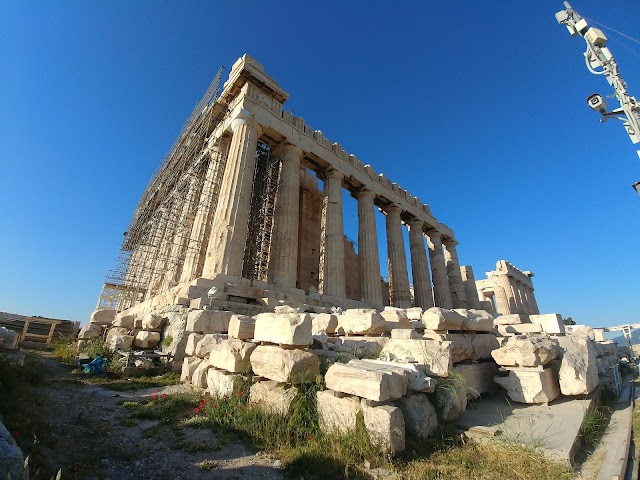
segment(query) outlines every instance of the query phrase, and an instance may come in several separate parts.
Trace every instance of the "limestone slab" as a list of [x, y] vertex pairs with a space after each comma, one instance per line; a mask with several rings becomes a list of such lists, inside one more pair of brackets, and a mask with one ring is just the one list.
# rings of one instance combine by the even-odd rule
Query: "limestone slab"
[[267, 412], [283, 415], [287, 415], [296, 396], [298, 391], [296, 387], [269, 380], [254, 383], [250, 388], [250, 403], [253, 404]]
[[151, 331], [155, 330], [159, 330], [164, 322], [164, 318], [160, 315], [150, 313], [146, 313], [142, 318], [142, 329], [145, 330]]
[[548, 368], [541, 371], [525, 371], [521, 370], [509, 372], [508, 376], [499, 376], [494, 378], [495, 382], [506, 389], [511, 400], [522, 403], [532, 403], [534, 404], [550, 402], [560, 395], [560, 391], [557, 374], [552, 368]]
[[380, 354], [386, 344], [388, 343], [389, 339], [385, 337], [357, 336], [353, 336], [351, 337], [338, 337], [333, 346], [333, 350], [337, 352], [347, 353], [352, 355], [357, 358], [375, 358]]
[[335, 431], [343, 433], [356, 429], [356, 418], [361, 409], [360, 398], [331, 390], [327, 390], [317, 392], [317, 407], [319, 424], [322, 431], [330, 433]]
[[233, 312], [226, 311], [204, 310], [195, 310], [188, 313], [186, 330], [190, 332], [205, 333], [226, 333], [228, 330], [230, 320], [233, 315]]
[[411, 363], [390, 362], [382, 360], [351, 360], [348, 364], [363, 365], [367, 366], [374, 365], [379, 365], [397, 369], [402, 369], [407, 377], [407, 389], [416, 392], [431, 392], [435, 391], [436, 385], [436, 379], [430, 377], [425, 374], [423, 369], [419, 365]]
[[456, 420], [466, 410], [467, 402], [467, 391], [465, 381], [463, 377], [452, 377], [439, 385], [436, 389], [434, 397], [434, 403], [442, 421], [449, 422]]
[[507, 315], [500, 315], [495, 317], [493, 321], [494, 325], [517, 325], [525, 323], [530, 323], [529, 319], [529, 315], [523, 314], [509, 314]]
[[416, 363], [425, 367], [426, 375], [446, 377], [453, 366], [452, 357], [452, 342], [429, 339], [390, 339], [381, 352], [381, 357], [394, 361], [410, 363]]
[[230, 397], [242, 388], [246, 380], [242, 375], [232, 373], [214, 368], [209, 368], [207, 371], [207, 387], [210, 395], [214, 398], [221, 398], [226, 395]]
[[502, 325], [498, 325], [497, 329], [500, 335], [506, 336], [510, 336], [526, 334], [542, 333], [543, 331], [542, 326], [538, 324], [524, 323], [525, 324]]
[[111, 325], [114, 319], [117, 312], [115, 310], [107, 309], [100, 309], [92, 312], [89, 323], [101, 325]]
[[434, 435], [438, 425], [437, 413], [434, 407], [429, 400], [426, 394], [422, 393], [417, 393], [401, 398], [394, 403], [402, 411], [405, 423], [406, 430], [419, 438], [426, 439]]
[[97, 338], [102, 334], [102, 329], [101, 325], [93, 323], [89, 323], [83, 327], [80, 331], [78, 335], [78, 339], [83, 340], [89, 340]]
[[185, 349], [185, 355], [190, 356], [195, 356], [195, 349], [198, 342], [203, 338], [203, 334], [193, 332], [188, 335], [186, 344]]
[[529, 318], [532, 323], [540, 325], [545, 333], [552, 334], [565, 334], [564, 322], [560, 314], [543, 314], [541, 315], [530, 315]]
[[423, 312], [423, 309], [420, 307], [410, 307], [412, 308], [407, 308], [406, 311], [407, 316], [410, 321], [421, 321]]
[[205, 359], [200, 362], [195, 369], [192, 374], [191, 379], [191, 383], [194, 387], [203, 389], [207, 389], [207, 372], [210, 367], [209, 361]]
[[318, 357], [314, 354], [306, 351], [295, 349], [285, 349], [272, 345], [265, 345], [256, 347], [250, 357], [251, 366], [255, 374], [262, 377], [279, 382], [297, 384], [307, 382], [315, 378], [319, 371], [320, 363]]
[[384, 369], [374, 369], [348, 364], [340, 364], [336, 363], [329, 368], [325, 376], [325, 380], [327, 388], [341, 392], [357, 396], [374, 401], [384, 401], [401, 398], [406, 393], [407, 385], [407, 377], [403, 374]]
[[244, 315], [233, 315], [229, 322], [228, 333], [229, 337], [242, 340], [248, 340], [253, 338], [255, 329], [255, 319], [252, 317]]
[[203, 334], [196, 344], [193, 353], [194, 356], [201, 358], [207, 358], [210, 354], [217, 346], [220, 343], [227, 340], [227, 335], [221, 334]]
[[556, 340], [559, 345], [561, 360], [559, 375], [560, 390], [563, 395], [585, 395], [590, 393], [597, 387], [599, 380], [596, 360], [597, 356], [593, 342], [588, 336], [575, 336], [558, 337]]
[[393, 453], [402, 452], [405, 448], [405, 425], [404, 418], [400, 409], [396, 406], [386, 405], [371, 407], [363, 403], [362, 407], [365, 427], [372, 442], [382, 448]]
[[124, 350], [122, 351], [130, 350], [132, 346], [134, 338], [132, 335], [113, 335], [110, 339], [106, 341], [107, 346], [113, 351], [118, 350]]
[[460, 330], [465, 319], [464, 316], [454, 310], [451, 310], [438, 307], [432, 307], [425, 311], [422, 316], [422, 322], [427, 330]]
[[134, 346], [138, 348], [147, 349], [151, 349], [155, 348], [159, 344], [161, 336], [159, 332], [143, 331], [145, 330], [136, 332], [134, 340]]
[[134, 328], [134, 316], [132, 315], [126, 315], [121, 317], [117, 317], [112, 321], [112, 325], [114, 326], [126, 328], [130, 330]]
[[337, 333], [344, 335], [378, 335], [384, 333], [386, 324], [384, 318], [374, 309], [348, 309], [343, 314], [338, 316], [338, 326]]
[[464, 309], [455, 310], [460, 313], [464, 312], [465, 319], [462, 324], [461, 329], [463, 330], [488, 332], [493, 330], [493, 315], [483, 310], [473, 309], [468, 310]]
[[498, 364], [504, 366], [512, 366], [533, 367], [545, 365], [557, 357], [557, 349], [554, 343], [547, 338], [541, 337], [536, 337], [516, 336], [511, 338], [497, 350], [492, 351], [491, 355]]
[[491, 352], [499, 348], [500, 345], [495, 335], [490, 333], [483, 334], [479, 333], [474, 335], [470, 335], [469, 338], [471, 342], [473, 350], [473, 361], [488, 360], [492, 360]]
[[183, 382], [191, 382], [193, 374], [197, 368], [203, 360], [195, 357], [185, 357], [183, 361], [180, 380]]
[[334, 314], [325, 313], [321, 313], [312, 317], [312, 333], [316, 334], [323, 333], [330, 334], [334, 334], [338, 326], [338, 316]]
[[312, 342], [312, 321], [310, 315], [306, 313], [291, 313], [279, 314], [263, 313], [256, 316], [256, 321], [254, 335], [255, 342], [266, 342], [278, 344], [301, 346], [309, 346]]
[[210, 354], [209, 359], [209, 364], [213, 367], [235, 373], [241, 373], [248, 372], [250, 368], [250, 356], [256, 347], [254, 343], [247, 342], [235, 339], [228, 339], [217, 344]]
[[496, 363], [492, 361], [465, 364], [458, 364], [453, 367], [453, 373], [464, 380], [465, 390], [468, 399], [474, 399], [485, 393], [493, 393], [498, 388], [493, 379], [498, 373], [498, 367]]
[[390, 332], [395, 329], [412, 329], [412, 327], [405, 310], [404, 309], [394, 308], [395, 309], [386, 310], [379, 313], [384, 318], [385, 322], [385, 332], [389, 333]]
[[393, 329], [390, 334], [391, 338], [398, 339], [421, 339], [425, 338], [423, 334], [413, 329]]

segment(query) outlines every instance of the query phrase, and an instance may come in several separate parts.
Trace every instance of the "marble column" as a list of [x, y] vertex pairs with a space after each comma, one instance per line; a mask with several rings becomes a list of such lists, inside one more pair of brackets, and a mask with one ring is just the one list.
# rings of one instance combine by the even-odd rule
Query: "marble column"
[[165, 273], [161, 290], [163, 291], [167, 290], [178, 282], [184, 262], [183, 255], [189, 241], [192, 227], [192, 221], [189, 217], [195, 207], [196, 200], [200, 192], [200, 183], [197, 177], [192, 177], [182, 194], [184, 197], [184, 203], [178, 218], [176, 227], [169, 253], [167, 268]]
[[528, 298], [531, 309], [531, 314], [539, 314], [540, 312], [535, 298], [534, 291], [533, 287], [529, 287], [527, 293]]
[[463, 284], [468, 308], [473, 309], [480, 309], [481, 307], [480, 300], [476, 286], [474, 274], [471, 266], [461, 266], [460, 269], [461, 277]]
[[521, 281], [516, 281], [517, 289], [517, 294], [521, 308], [521, 313], [526, 314], [530, 314], [530, 307], [529, 307], [525, 292], [525, 286]]
[[358, 202], [358, 217], [359, 221], [358, 242], [359, 275], [360, 279], [361, 294], [366, 303], [379, 310], [383, 309], [383, 301], [381, 284], [380, 265], [377, 232], [375, 217], [375, 207], [374, 203], [375, 193], [370, 190], [364, 189], [359, 191], [355, 195]]
[[214, 216], [203, 271], [203, 277], [212, 277], [218, 274], [225, 274], [241, 278], [246, 239], [256, 157], [257, 141], [262, 132], [262, 128], [251, 118], [245, 116], [234, 119], [231, 124], [233, 135], [224, 175], [220, 189], [217, 206]]
[[431, 281], [425, 247], [423, 230], [424, 222], [415, 219], [410, 222], [409, 238], [414, 292], [414, 304], [425, 310], [434, 306], [434, 302]]
[[206, 245], [202, 246], [208, 236], [206, 234], [211, 224], [216, 206], [218, 189], [217, 180], [222, 172], [219, 171], [224, 168], [225, 163], [222, 152], [224, 146], [214, 146], [208, 154], [210, 158], [205, 174], [202, 188], [195, 215], [183, 266], [180, 279], [180, 282], [187, 282], [197, 277], [199, 273], [199, 268], [202, 263], [201, 255], [206, 253]]
[[449, 285], [446, 266], [442, 246], [440, 233], [436, 231], [426, 233], [428, 234], [429, 252], [434, 290], [434, 297], [435, 305], [442, 308], [449, 309], [453, 308], [453, 305]]
[[410, 288], [409, 283], [404, 242], [402, 230], [401, 215], [402, 210], [399, 206], [391, 205], [385, 209], [386, 218], [388, 261], [390, 300], [392, 306], [403, 308], [410, 308], [412, 305]]
[[516, 279], [512, 277], [509, 277], [509, 283], [511, 287], [511, 291], [512, 299], [514, 305], [513, 309], [513, 313], [517, 313], [524, 314], [524, 309], [520, 297], [519, 292], [519, 288]]
[[277, 153], [282, 162], [280, 183], [278, 188], [277, 201], [274, 216], [275, 223], [272, 243], [273, 253], [273, 283], [286, 287], [296, 288], [297, 272], [300, 181], [300, 164], [303, 153], [301, 149], [293, 145], [286, 145]]
[[322, 226], [323, 237], [321, 241], [321, 273], [320, 286], [322, 294], [337, 297], [346, 298], [344, 251], [344, 234], [342, 200], [342, 184], [343, 174], [336, 170], [332, 169], [326, 172], [326, 177], [324, 181], [324, 192]]
[[495, 292], [497, 308], [499, 313], [506, 315], [517, 313], [515, 310], [515, 304], [512, 299], [512, 291], [508, 275], [504, 274], [497, 274], [493, 276], [495, 284]]
[[460, 266], [456, 248], [457, 242], [449, 240], [449, 241], [444, 242], [446, 263], [446, 268], [453, 306], [453, 308], [468, 308], [465, 291], [460, 271]]

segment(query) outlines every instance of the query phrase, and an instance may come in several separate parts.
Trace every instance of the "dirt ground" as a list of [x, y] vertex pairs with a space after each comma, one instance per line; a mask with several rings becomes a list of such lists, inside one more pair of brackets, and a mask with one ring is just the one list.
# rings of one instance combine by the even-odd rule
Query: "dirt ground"
[[[62, 468], [62, 479], [118, 479], [129, 480], [158, 479], [162, 480], [237, 479], [280, 479], [286, 477], [279, 471], [280, 461], [247, 447], [237, 440], [211, 430], [164, 424], [157, 420], [140, 420], [131, 418], [121, 402], [148, 400], [153, 396], [153, 391], [170, 394], [186, 390], [184, 386], [176, 385], [129, 392], [115, 391], [79, 382], [69, 369], [47, 353], [28, 352], [46, 365], [47, 381], [39, 387], [34, 413], [43, 422], [41, 436], [35, 438], [38, 453], [35, 460], [40, 467], [40, 473], [35, 479], [49, 478]], [[204, 460], [209, 469], [204, 469], [199, 466]]]

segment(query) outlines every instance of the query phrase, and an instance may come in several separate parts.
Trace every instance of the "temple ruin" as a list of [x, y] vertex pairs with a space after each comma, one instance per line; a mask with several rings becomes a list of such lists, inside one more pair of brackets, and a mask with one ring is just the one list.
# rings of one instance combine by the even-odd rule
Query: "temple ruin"
[[[453, 230], [433, 217], [429, 206], [330, 140], [282, 107], [289, 96], [254, 59], [245, 54], [233, 66], [228, 79], [220, 92], [221, 69], [144, 192], [125, 235], [116, 268], [108, 274], [96, 308], [120, 311], [164, 304], [184, 304], [204, 297], [213, 286], [228, 301], [267, 306], [271, 300], [323, 306], [362, 307], [406, 307], [480, 308], [471, 267], [460, 267]], [[344, 236], [342, 194], [346, 188], [358, 203], [358, 244]], [[388, 286], [381, 278], [375, 215], [377, 209], [385, 215], [388, 253]], [[402, 226], [408, 226], [412, 279], [408, 275]]]
[[503, 315], [518, 314], [536, 315], [540, 313], [535, 297], [532, 279], [534, 273], [530, 271], [522, 271], [505, 260], [499, 260], [496, 265], [496, 270], [486, 273], [487, 279], [475, 281], [481, 308], [492, 313], [498, 313]]

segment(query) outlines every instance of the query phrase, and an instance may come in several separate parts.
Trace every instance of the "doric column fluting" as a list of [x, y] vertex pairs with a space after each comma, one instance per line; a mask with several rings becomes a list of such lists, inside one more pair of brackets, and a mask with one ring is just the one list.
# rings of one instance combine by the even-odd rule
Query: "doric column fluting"
[[336, 170], [332, 169], [326, 172], [326, 177], [324, 181], [324, 190], [322, 226], [323, 237], [321, 244], [321, 277], [320, 285], [322, 293], [326, 295], [345, 298], [346, 292], [344, 254], [344, 233], [342, 199], [342, 184], [343, 174]]
[[540, 312], [539, 308], [536, 301], [533, 287], [529, 287], [528, 291], [527, 291], [529, 302], [531, 309], [531, 314], [539, 314]]
[[513, 309], [513, 313], [518, 313], [522, 314], [525, 313], [524, 310], [519, 293], [519, 289], [518, 284], [515, 278], [509, 276], [509, 284], [511, 288], [512, 301], [514, 305]]
[[358, 202], [358, 217], [359, 221], [358, 240], [358, 250], [360, 285], [362, 297], [368, 304], [377, 309], [383, 309], [383, 303], [380, 270], [380, 264], [376, 223], [375, 218], [375, 207], [374, 203], [375, 193], [364, 188], [355, 194]]
[[429, 247], [429, 252], [434, 290], [434, 297], [435, 305], [442, 308], [451, 309], [453, 306], [443, 251], [442, 245], [441, 234], [436, 231], [427, 232]]
[[450, 240], [444, 242], [447, 273], [453, 304], [453, 308], [468, 308], [465, 290], [462, 280], [456, 246], [458, 242]]
[[495, 287], [495, 294], [497, 307], [500, 314], [507, 315], [517, 313], [514, 309], [515, 305], [511, 298], [512, 291], [508, 275], [504, 274], [497, 274], [493, 276]]
[[277, 201], [275, 211], [275, 221], [273, 241], [273, 283], [287, 287], [295, 287], [297, 275], [299, 211], [300, 181], [300, 164], [303, 153], [301, 149], [293, 145], [285, 145], [278, 153], [282, 163], [280, 183], [278, 188]]
[[409, 223], [409, 238], [414, 294], [414, 304], [426, 310], [434, 306], [434, 301], [428, 262], [425, 248], [423, 227], [425, 222], [415, 219]]
[[222, 145], [215, 145], [207, 154], [209, 158], [197, 207], [194, 218], [184, 263], [181, 274], [180, 282], [186, 282], [194, 279], [199, 273], [198, 271], [202, 264], [202, 260], [201, 255], [206, 254], [206, 245], [203, 244], [207, 237], [207, 231], [210, 227], [212, 222], [216, 206], [217, 199], [216, 195], [217, 191], [216, 179], [220, 176], [220, 168], [224, 168], [224, 162], [222, 159]]
[[412, 306], [406, 259], [406, 255], [402, 230], [401, 214], [402, 210], [399, 206], [392, 205], [385, 208], [386, 216], [389, 282], [390, 296], [391, 305], [400, 308], [408, 308]]
[[213, 219], [203, 272], [203, 277], [210, 277], [220, 273], [240, 277], [242, 272], [244, 253], [247, 233], [254, 172], [256, 160], [257, 141], [262, 132], [261, 127], [249, 116], [234, 119], [231, 124], [233, 135], [225, 170], [218, 198], [218, 203]]

